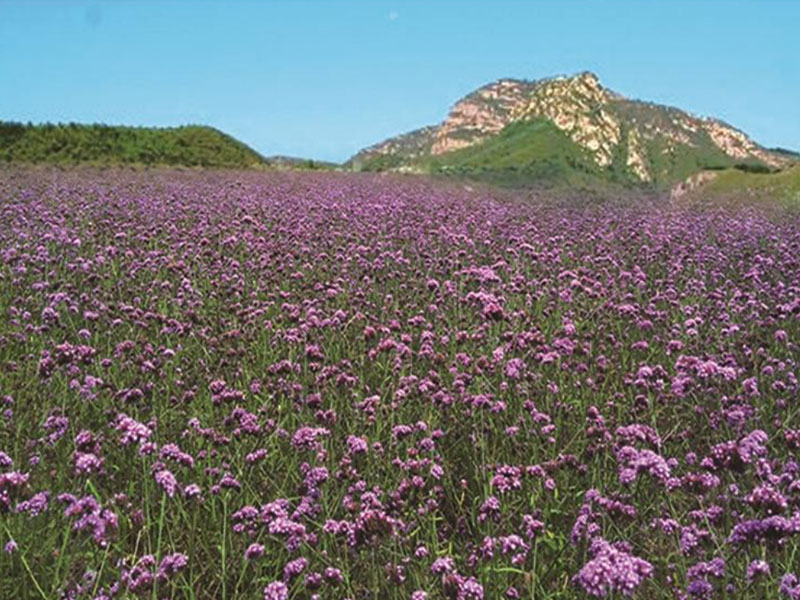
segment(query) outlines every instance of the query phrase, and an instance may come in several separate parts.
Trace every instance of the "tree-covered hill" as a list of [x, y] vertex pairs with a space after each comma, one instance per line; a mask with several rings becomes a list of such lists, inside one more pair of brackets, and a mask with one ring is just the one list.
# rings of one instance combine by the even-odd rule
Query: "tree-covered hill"
[[113, 126], [97, 124], [47, 124], [35, 125], [0, 121], [0, 162], [119, 165], [126, 164], [188, 166], [227, 168], [248, 168], [267, 165], [267, 161], [259, 154], [238, 140], [211, 127], [194, 125], [162, 128], [148, 127]]

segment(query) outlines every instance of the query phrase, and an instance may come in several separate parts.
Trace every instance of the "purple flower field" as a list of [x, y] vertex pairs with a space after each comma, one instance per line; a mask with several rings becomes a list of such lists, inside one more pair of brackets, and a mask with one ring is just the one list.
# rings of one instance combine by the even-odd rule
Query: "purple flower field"
[[798, 378], [800, 299], [800, 216], [758, 207], [687, 206], [671, 201], [562, 206], [412, 178], [300, 174], [8, 170], [0, 182], [0, 597], [54, 599], [329, 599], [772, 598], [800, 599], [800, 408]]

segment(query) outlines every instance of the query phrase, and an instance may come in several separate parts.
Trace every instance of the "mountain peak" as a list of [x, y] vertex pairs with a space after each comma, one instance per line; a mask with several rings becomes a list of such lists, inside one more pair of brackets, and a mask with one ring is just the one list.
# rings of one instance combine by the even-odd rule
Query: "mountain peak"
[[594, 87], [598, 87], [601, 85], [599, 77], [594, 72], [586, 70], [575, 74], [571, 76], [567, 77], [567, 79], [593, 86]]

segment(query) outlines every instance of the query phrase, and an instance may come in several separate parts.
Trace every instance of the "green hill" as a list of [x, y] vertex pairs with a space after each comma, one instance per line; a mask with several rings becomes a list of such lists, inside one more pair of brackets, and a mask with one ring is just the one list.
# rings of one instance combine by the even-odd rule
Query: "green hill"
[[558, 77], [534, 81], [502, 79], [477, 89], [457, 102], [440, 124], [419, 129], [375, 144], [357, 153], [344, 165], [355, 170], [455, 173], [502, 183], [560, 183], [568, 185], [588, 181], [603, 185], [610, 183], [664, 190], [694, 174], [711, 169], [739, 168], [767, 172], [785, 168], [798, 158], [791, 151], [763, 148], [737, 129], [719, 120], [697, 117], [680, 109], [627, 98], [602, 86], [595, 74], [584, 72], [571, 77]]
[[241, 142], [213, 128], [204, 126], [184, 126], [163, 128], [73, 124], [46, 124], [36, 125], [0, 121], [0, 162], [68, 164], [124, 165], [128, 164], [228, 168], [250, 168], [268, 165], [262, 156]]
[[702, 200], [723, 200], [748, 202], [767, 202], [800, 210], [800, 163], [778, 173], [763, 173], [749, 172], [737, 169], [731, 169], [718, 172], [710, 181], [692, 193], [692, 197]]

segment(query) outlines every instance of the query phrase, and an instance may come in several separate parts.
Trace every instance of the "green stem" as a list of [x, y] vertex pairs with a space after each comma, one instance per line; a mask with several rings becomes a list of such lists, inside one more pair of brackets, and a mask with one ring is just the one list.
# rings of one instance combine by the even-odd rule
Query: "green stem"
[[[161, 558], [161, 552], [162, 536], [166, 504], [166, 494], [162, 494], [161, 506], [159, 520], [158, 533], [156, 551], [156, 557], [157, 563]], [[152, 593], [152, 600], [157, 600], [157, 580], [155, 580], [153, 584]]]
[[223, 518], [222, 541], [221, 551], [222, 571], [222, 600], [226, 600], [227, 596], [226, 590], [227, 586], [226, 561], [226, 543], [227, 521], [227, 506], [226, 497], [223, 497]]
[[[48, 600], [48, 598], [44, 591], [41, 587], [36, 579], [25, 558], [24, 554], [20, 551], [20, 558], [23, 565], [26, 571], [34, 585], [39, 594], [44, 600]], [[4, 523], [4, 528], [9, 538], [9, 539], [13, 539], [6, 525]]]

